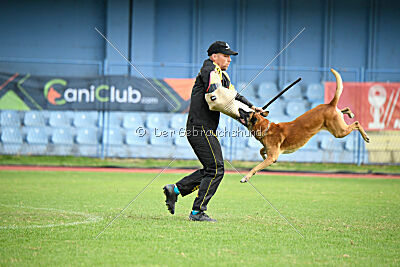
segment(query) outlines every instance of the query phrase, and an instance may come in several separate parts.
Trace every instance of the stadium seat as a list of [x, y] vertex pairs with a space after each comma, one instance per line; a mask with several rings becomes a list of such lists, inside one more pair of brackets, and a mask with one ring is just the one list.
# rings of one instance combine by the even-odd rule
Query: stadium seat
[[307, 99], [311, 102], [319, 101], [323, 101], [324, 99], [324, 89], [321, 83], [312, 83], [307, 86], [306, 95]]
[[362, 147], [360, 148], [365, 148], [365, 143], [359, 135], [359, 133], [358, 131], [354, 131], [352, 132], [344, 138], [344, 146], [345, 150], [351, 151], [355, 151], [357, 150], [357, 146], [358, 138], [361, 138], [360, 143]]
[[270, 115], [272, 116], [268, 116], [267, 118], [269, 121], [278, 124], [276, 123], [287, 122], [292, 121], [292, 118], [288, 116], [284, 115], [280, 115], [278, 116]]
[[168, 121], [165, 117], [163, 113], [150, 113], [147, 115], [146, 122], [146, 128], [150, 129], [167, 130], [168, 128]]
[[69, 127], [70, 125], [70, 118], [66, 112], [61, 112], [55, 111], [57, 112], [52, 111], [54, 112], [50, 112], [49, 123], [50, 126], [55, 127]]
[[77, 130], [76, 141], [78, 144], [87, 145], [97, 145], [98, 143], [97, 131], [96, 128], [81, 128]]
[[186, 123], [188, 115], [186, 114], [173, 114], [170, 120], [170, 128], [178, 130], [187, 128], [186, 127]]
[[286, 104], [286, 114], [293, 119], [301, 115], [307, 111], [307, 107], [306, 109], [307, 104], [306, 101], [291, 101]]
[[71, 130], [68, 128], [56, 128], [58, 129], [53, 129], [53, 132], [51, 136], [51, 141], [53, 144], [60, 145], [73, 145], [74, 141], [73, 140], [73, 136]]
[[20, 118], [18, 111], [10, 110], [3, 110], [2, 112], [1, 110], [0, 121], [0, 125], [3, 126], [19, 126], [21, 125]]
[[320, 145], [322, 150], [329, 151], [334, 151], [341, 152], [343, 149], [343, 143], [342, 139], [338, 139], [333, 136], [329, 134], [322, 136]]
[[345, 143], [344, 148], [349, 151], [355, 151], [356, 149], [356, 141], [351, 137], [347, 137]]
[[301, 148], [302, 150], [313, 151], [318, 150], [319, 148], [319, 140], [317, 136], [313, 136], [306, 144], [306, 145]]
[[[270, 113], [269, 112], [269, 116], [282, 116], [284, 114], [284, 110], [285, 104], [283, 101], [278, 99], [270, 105], [267, 109]], [[268, 99], [265, 104], [269, 101]]]
[[187, 147], [189, 150], [191, 147], [186, 136], [184, 136], [176, 135], [174, 138], [174, 145], [178, 147]]
[[93, 111], [88, 111], [84, 112], [75, 112], [73, 116], [73, 125], [76, 127], [94, 127], [97, 125], [98, 113], [99, 112]]
[[99, 119], [98, 123], [99, 127], [112, 128], [119, 128], [121, 125], [123, 114], [120, 112], [105, 112], [99, 114]]
[[238, 83], [238, 88], [236, 88], [237, 92], [244, 96], [250, 100], [250, 99], [254, 99], [258, 98], [257, 92], [255, 86], [254, 88], [253, 84], [248, 85], [248, 83], [247, 83], [242, 82]]
[[141, 114], [136, 112], [131, 112], [133, 113], [128, 113], [123, 115], [122, 127], [126, 129], [137, 129], [140, 127], [144, 127], [144, 123]]
[[[282, 96], [285, 100], [302, 99], [303, 97], [301, 87], [298, 85], [300, 84], [296, 84], [282, 95]], [[287, 83], [282, 87], [280, 91], [284, 90], [290, 83]]]
[[39, 126], [44, 127], [45, 125], [45, 121], [44, 117], [41, 112], [37, 111], [26, 111], [24, 115], [24, 125], [27, 126]]
[[266, 104], [270, 99], [271, 99], [278, 94], [278, 91], [277, 86], [275, 83], [271, 82], [264, 82], [260, 84], [258, 90], [258, 95], [260, 99], [265, 99]]
[[41, 145], [47, 145], [48, 141], [48, 137], [44, 129], [45, 128], [41, 128], [36, 127], [32, 128], [28, 128], [27, 133], [26, 140], [28, 144]]
[[121, 132], [118, 128], [111, 128], [103, 131], [103, 138], [102, 136], [103, 144], [106, 145], [110, 145], [119, 146], [123, 144], [123, 136]]
[[148, 134], [143, 136], [138, 135], [135, 131], [129, 131], [126, 133], [126, 137], [125, 141], [127, 145], [132, 146], [143, 146], [148, 144]]
[[0, 154], [6, 154], [11, 155], [20, 154], [21, 148], [23, 145], [23, 135], [18, 127], [3, 127], [1, 128], [0, 143]]
[[5, 144], [22, 144], [23, 142], [22, 134], [19, 128], [13, 127], [2, 127], [1, 130], [1, 142]]
[[156, 133], [155, 134], [153, 130], [150, 135], [150, 143], [151, 145], [162, 146], [171, 146], [172, 144], [172, 139], [171, 134], [160, 134], [160, 132]]

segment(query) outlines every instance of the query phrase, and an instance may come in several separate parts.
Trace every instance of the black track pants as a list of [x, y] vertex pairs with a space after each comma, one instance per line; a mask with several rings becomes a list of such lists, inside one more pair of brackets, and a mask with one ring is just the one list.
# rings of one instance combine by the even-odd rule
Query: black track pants
[[187, 138], [195, 153], [203, 166], [203, 168], [196, 171], [180, 180], [176, 184], [183, 197], [199, 189], [198, 194], [193, 205], [193, 210], [199, 210], [203, 211], [207, 210], [207, 204], [215, 193], [224, 175], [224, 165], [221, 146], [214, 132], [202, 126], [187, 126]]

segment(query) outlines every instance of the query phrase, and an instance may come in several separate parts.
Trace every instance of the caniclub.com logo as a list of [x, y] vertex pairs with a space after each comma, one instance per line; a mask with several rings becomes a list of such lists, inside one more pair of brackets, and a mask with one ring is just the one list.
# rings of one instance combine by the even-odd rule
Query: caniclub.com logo
[[87, 88], [67, 88], [67, 81], [62, 79], [56, 78], [58, 79], [53, 79], [47, 82], [44, 87], [44, 97], [53, 105], [63, 105], [67, 103], [92, 103], [96, 102], [127, 103], [139, 103], [142, 97], [140, 90], [133, 89], [131, 85], [126, 89], [116, 89], [115, 86], [103, 84], [97, 86], [91, 85]]

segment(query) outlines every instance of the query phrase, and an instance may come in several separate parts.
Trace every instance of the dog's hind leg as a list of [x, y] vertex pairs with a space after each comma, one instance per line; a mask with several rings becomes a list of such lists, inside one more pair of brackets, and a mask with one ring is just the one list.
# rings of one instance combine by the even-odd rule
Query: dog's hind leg
[[338, 116], [333, 120], [326, 123], [327, 128], [329, 132], [333, 134], [336, 138], [342, 138], [346, 136], [356, 129], [359, 131], [363, 138], [368, 144], [370, 140], [368, 136], [363, 128], [359, 122], [357, 121], [349, 125], [348, 126], [342, 118]]
[[353, 114], [349, 107], [347, 107], [343, 109], [340, 111], [344, 114], [347, 114], [350, 118], [354, 118], [354, 112]]
[[276, 162], [277, 159], [279, 155], [277, 152], [276, 155], [268, 155], [266, 159], [262, 162], [256, 166], [249, 172], [246, 175], [246, 176], [241, 179], [241, 183], [245, 183], [245, 182], [249, 181], [252, 176], [259, 171], [269, 166], [275, 162]]

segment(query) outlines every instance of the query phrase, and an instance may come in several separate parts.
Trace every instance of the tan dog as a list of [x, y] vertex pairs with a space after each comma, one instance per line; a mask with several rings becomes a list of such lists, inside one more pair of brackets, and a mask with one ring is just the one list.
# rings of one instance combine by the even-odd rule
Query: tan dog
[[240, 182], [246, 182], [257, 172], [276, 162], [280, 154], [285, 154], [292, 153], [302, 147], [316, 134], [323, 129], [328, 131], [337, 138], [345, 137], [355, 129], [359, 130], [364, 140], [369, 143], [369, 138], [363, 128], [358, 121], [348, 125], [344, 122], [343, 114], [347, 114], [351, 118], [355, 116], [348, 107], [341, 110], [337, 108], [338, 101], [343, 90], [342, 80], [340, 74], [333, 69], [331, 69], [336, 79], [336, 92], [334, 97], [329, 104], [321, 104], [305, 113], [293, 121], [280, 123], [276, 124], [263, 117], [268, 116], [268, 111], [262, 113], [256, 112], [248, 112], [240, 110], [241, 116], [245, 118], [247, 127], [251, 131], [255, 138], [261, 142], [264, 147], [259, 151], [264, 161], [252, 169]]

